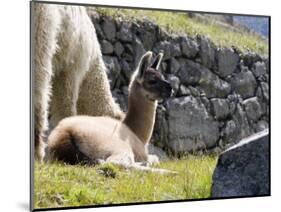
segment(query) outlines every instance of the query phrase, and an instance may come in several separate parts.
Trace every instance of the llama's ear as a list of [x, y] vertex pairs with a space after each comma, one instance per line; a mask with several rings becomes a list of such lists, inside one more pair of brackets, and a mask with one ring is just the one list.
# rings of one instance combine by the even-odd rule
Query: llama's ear
[[139, 63], [138, 69], [139, 67], [138, 74], [138, 78], [142, 78], [146, 70], [147, 70], [151, 63], [152, 56], [152, 52], [150, 51], [149, 51], [145, 53], [142, 57]]
[[154, 70], [158, 70], [160, 66], [163, 56], [163, 52], [160, 52], [155, 59], [151, 66], [151, 68], [156, 69]]

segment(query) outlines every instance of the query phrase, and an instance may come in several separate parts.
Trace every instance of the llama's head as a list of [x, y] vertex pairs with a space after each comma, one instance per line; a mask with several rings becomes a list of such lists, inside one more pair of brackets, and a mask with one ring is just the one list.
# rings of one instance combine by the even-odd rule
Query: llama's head
[[149, 51], [143, 55], [133, 76], [130, 86], [131, 93], [133, 88], [133, 87], [138, 88], [139, 92], [142, 96], [143, 97], [151, 101], [161, 100], [165, 98], [170, 97], [172, 92], [172, 87], [170, 83], [166, 80], [160, 70], [160, 65], [163, 57], [163, 53], [159, 53], [155, 58], [156, 59], [152, 60], [152, 53], [153, 52]]

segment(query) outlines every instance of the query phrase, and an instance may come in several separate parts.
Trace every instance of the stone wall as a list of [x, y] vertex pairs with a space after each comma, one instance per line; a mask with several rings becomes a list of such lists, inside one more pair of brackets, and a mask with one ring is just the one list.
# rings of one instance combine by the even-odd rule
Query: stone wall
[[123, 110], [127, 110], [128, 85], [130, 77], [133, 72], [140, 57], [149, 49], [158, 54], [159, 50], [164, 50], [164, 59], [161, 67], [167, 78], [172, 84], [174, 91], [174, 95], [166, 101], [160, 104], [157, 110], [156, 124], [152, 141], [158, 146], [167, 151], [178, 154], [193, 151], [212, 149], [219, 150], [237, 142], [242, 138], [259, 131], [268, 128], [269, 114], [269, 64], [268, 59], [251, 52], [242, 54], [235, 47], [229, 48], [218, 48], [210, 40], [203, 36], [198, 36], [191, 38], [183, 34], [179, 35], [169, 34], [151, 22], [124, 21], [95, 14], [92, 18], [101, 46], [104, 60], [106, 64], [113, 94]]

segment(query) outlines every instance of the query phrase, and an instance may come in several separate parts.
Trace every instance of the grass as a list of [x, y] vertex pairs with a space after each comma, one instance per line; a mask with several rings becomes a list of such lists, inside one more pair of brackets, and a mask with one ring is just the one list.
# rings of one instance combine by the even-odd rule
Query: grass
[[35, 163], [35, 190], [34, 194], [35, 202], [35, 208], [63, 207], [72, 206], [111, 204], [168, 200], [207, 198], [210, 196], [211, 182], [212, 174], [216, 164], [217, 156], [189, 156], [184, 158], [180, 159], [161, 162], [157, 167], [178, 171], [179, 175], [161, 175], [156, 173], [152, 173], [129, 170], [125, 170], [113, 165], [101, 165], [93, 167], [82, 165], [71, 166], [56, 162], [54, 163]]
[[246, 31], [242, 29], [238, 30], [221, 24], [214, 19], [208, 19], [204, 21], [200, 20], [197, 18], [192, 18], [188, 17], [186, 13], [182, 12], [178, 12], [154, 11], [148, 10], [126, 9], [118, 9], [104, 8], [100, 7], [96, 10], [101, 14], [125, 20], [149, 20], [154, 22], [167, 31], [174, 33], [185, 33], [192, 37], [198, 34], [204, 35], [210, 38], [217, 46], [222, 47], [227, 47], [234, 46], [239, 49], [243, 52], [250, 50], [263, 55], [268, 53], [268, 44], [266, 40], [257, 34]]

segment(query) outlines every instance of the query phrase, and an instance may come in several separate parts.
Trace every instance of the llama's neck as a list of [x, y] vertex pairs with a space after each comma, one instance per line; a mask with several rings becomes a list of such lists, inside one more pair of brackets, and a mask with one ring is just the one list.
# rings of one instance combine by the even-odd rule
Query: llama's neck
[[137, 91], [140, 90], [136, 87], [140, 85], [137, 85], [136, 84], [132, 86], [129, 94], [128, 111], [124, 120], [124, 122], [136, 135], [144, 144], [148, 143], [152, 135], [153, 130], [155, 121], [155, 117], [157, 104], [157, 101], [151, 101], [146, 99]]

